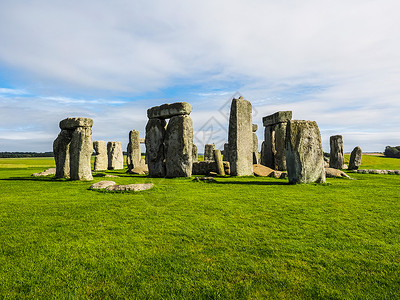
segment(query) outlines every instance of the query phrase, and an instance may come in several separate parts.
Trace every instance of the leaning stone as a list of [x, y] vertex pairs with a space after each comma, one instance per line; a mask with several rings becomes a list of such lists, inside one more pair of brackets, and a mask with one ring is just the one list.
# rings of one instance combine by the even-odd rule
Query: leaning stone
[[113, 181], [100, 181], [96, 183], [95, 183], [90, 186], [90, 189], [104, 189], [110, 186], [115, 185], [117, 184]]
[[255, 164], [254, 163], [253, 168], [254, 175], [262, 177], [266, 177], [270, 175], [274, 170], [268, 167], [264, 166], [260, 164]]
[[178, 115], [180, 116], [175, 116], [170, 119], [168, 124], [165, 136], [165, 148], [166, 170], [166, 177], [172, 178], [177, 177], [191, 177], [192, 173], [192, 163], [193, 130], [193, 126], [191, 117], [187, 115]]
[[340, 135], [330, 136], [330, 158], [329, 167], [332, 168], [339, 169], [343, 169], [344, 161], [343, 140], [342, 136]]
[[129, 170], [131, 170], [141, 165], [141, 153], [140, 144], [139, 131], [135, 130], [131, 130], [129, 133], [129, 141], [127, 147], [127, 152], [126, 161], [128, 169]]
[[325, 182], [325, 173], [321, 138], [317, 123], [314, 121], [303, 121], [296, 120], [287, 122], [286, 143], [286, 154], [287, 168], [289, 183], [295, 184], [300, 183], [313, 183], [311, 182], [321, 183]]
[[81, 118], [67, 118], [61, 121], [60, 121], [59, 125], [62, 130], [73, 130], [79, 127], [92, 127], [93, 125], [93, 120], [90, 118], [83, 118], [79, 117]]
[[252, 117], [252, 107], [250, 102], [241, 97], [238, 99], [233, 99], [232, 102], [230, 111], [228, 140], [229, 146], [229, 157], [230, 161], [231, 175], [240, 176], [253, 175], [253, 154]]
[[94, 158], [94, 171], [102, 171], [107, 170], [108, 165], [107, 146], [106, 142], [104, 141], [94, 141], [93, 143], [93, 147], [96, 154]]
[[223, 164], [222, 155], [220, 150], [215, 150], [213, 151], [214, 157], [214, 161], [216, 162], [218, 175], [223, 176], [225, 176], [224, 166]]
[[54, 141], [53, 144], [53, 150], [56, 167], [56, 171], [55, 178], [70, 178], [70, 153], [69, 153], [73, 130], [62, 130]]
[[151, 183], [146, 183], [144, 184], [137, 184], [119, 185], [113, 185], [106, 188], [106, 191], [135, 191], [135, 192], [139, 191], [148, 190], [154, 187], [155, 186]]
[[287, 122], [292, 119], [292, 111], [280, 111], [265, 117], [263, 117], [263, 126], [265, 127], [279, 123], [286, 122]]
[[149, 172], [149, 176], [154, 177], [165, 177], [166, 170], [165, 169], [165, 162], [164, 141], [166, 130], [166, 121], [162, 119], [149, 119], [146, 128], [146, 136], [145, 140], [146, 150], [146, 156]]
[[153, 107], [147, 110], [147, 115], [149, 119], [159, 118], [160, 119], [166, 119], [181, 115], [188, 115], [190, 114], [192, 110], [192, 106], [188, 103], [184, 102], [176, 102], [178, 103], [168, 104], [164, 104], [160, 106]]
[[360, 167], [361, 163], [362, 155], [362, 151], [360, 147], [358, 146], [356, 147], [355, 147], [351, 153], [350, 158], [348, 170], [356, 170]]
[[42, 176], [55, 175], [56, 173], [56, 168], [50, 168], [42, 172], [37, 173], [33, 173], [32, 176], [37, 177]]
[[204, 156], [204, 160], [207, 161], [213, 161], [214, 159], [214, 157], [213, 153], [215, 149], [215, 145], [213, 144], [207, 144], [205, 145]]
[[107, 144], [108, 164], [108, 169], [111, 170], [119, 170], [124, 168], [123, 161], [123, 155], [122, 146], [121, 142], [108, 142]]
[[70, 146], [70, 176], [71, 180], [93, 180], [91, 172], [91, 157], [93, 153], [92, 128], [88, 127], [78, 127], [73, 131]]
[[340, 170], [332, 168], [325, 168], [325, 174], [327, 178], [341, 177], [350, 178], [346, 173]]

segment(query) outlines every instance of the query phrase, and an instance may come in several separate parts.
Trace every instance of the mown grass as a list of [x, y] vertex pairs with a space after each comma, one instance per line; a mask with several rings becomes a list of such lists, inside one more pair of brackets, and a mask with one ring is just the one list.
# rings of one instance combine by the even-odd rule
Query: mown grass
[[[43, 168], [0, 168], [0, 295], [4, 298], [17, 298], [58, 299], [62, 298], [99, 299], [133, 298], [140, 299], [262, 299], [396, 299], [400, 297], [400, 176], [390, 175], [350, 174], [357, 180], [331, 179], [324, 185], [288, 185], [286, 180], [252, 177], [230, 178], [218, 178], [216, 183], [194, 182], [190, 179], [152, 179], [142, 176], [129, 176], [122, 171], [108, 172], [121, 177], [111, 179], [119, 184], [153, 182], [155, 189], [138, 193], [109, 193], [87, 190], [91, 183], [30, 177], [31, 173], [41, 171], [51, 163], [50, 159], [42, 159]], [[377, 157], [366, 160], [362, 162], [372, 163], [374, 167], [387, 164], [385, 158]], [[37, 166], [37, 161], [24, 163]], [[96, 176], [94, 182], [105, 179]]]

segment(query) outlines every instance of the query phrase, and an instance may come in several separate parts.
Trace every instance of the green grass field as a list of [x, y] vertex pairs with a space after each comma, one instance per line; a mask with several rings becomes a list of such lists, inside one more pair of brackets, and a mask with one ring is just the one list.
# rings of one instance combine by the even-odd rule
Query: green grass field
[[[326, 184], [288, 185], [286, 180], [253, 177], [231, 178], [218, 178], [216, 183], [194, 182], [190, 179], [152, 179], [142, 176], [131, 176], [121, 171], [112, 171], [120, 178], [109, 178], [119, 184], [153, 182], [156, 186], [152, 190], [136, 193], [109, 193], [87, 190], [92, 182], [55, 180], [51, 177], [35, 178], [29, 175], [54, 165], [53, 159], [0, 159], [0, 299], [292, 299], [400, 299], [400, 175], [349, 174], [357, 180], [339, 179], [328, 179]], [[400, 169], [400, 160], [374, 156], [364, 156], [362, 168]], [[105, 179], [97, 176], [93, 182]]]

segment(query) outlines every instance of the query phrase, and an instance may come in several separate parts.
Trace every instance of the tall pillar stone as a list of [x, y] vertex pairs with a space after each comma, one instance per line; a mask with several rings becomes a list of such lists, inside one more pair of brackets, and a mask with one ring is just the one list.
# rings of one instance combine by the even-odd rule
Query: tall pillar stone
[[129, 141], [127, 147], [127, 152], [126, 161], [129, 172], [130, 171], [137, 167], [141, 166], [141, 157], [140, 142], [139, 131], [135, 130], [131, 130], [129, 133]]
[[223, 161], [225, 161], [229, 162], [229, 144], [227, 143], [224, 144], [223, 157]]
[[360, 147], [358, 146], [356, 147], [355, 147], [351, 153], [350, 158], [348, 170], [356, 170], [360, 167], [361, 163], [362, 155], [362, 151]]
[[259, 158], [258, 143], [258, 138], [256, 132], [258, 128], [258, 125], [256, 124], [252, 124], [252, 128], [253, 134], [252, 132], [253, 140], [253, 164], [259, 164], [260, 160]]
[[252, 107], [250, 102], [241, 97], [238, 99], [233, 98], [231, 106], [229, 124], [229, 134], [228, 138], [231, 175], [236, 176], [242, 176], [253, 175], [253, 147], [252, 124]]
[[207, 144], [205, 145], [204, 156], [204, 161], [214, 161], [213, 151], [215, 150], [215, 145], [213, 144]]
[[332, 168], [339, 169], [343, 169], [344, 163], [343, 139], [341, 135], [330, 136], [330, 156], [329, 167]]
[[194, 162], [198, 162], [198, 147], [194, 144], [193, 143], [192, 150], [192, 161]]
[[145, 139], [146, 151], [146, 155], [149, 172], [149, 176], [154, 177], [165, 177], [165, 163], [164, 142], [166, 127], [166, 121], [163, 119], [149, 119], [146, 128], [146, 135]]
[[177, 115], [179, 116], [174, 116], [170, 119], [166, 130], [165, 139], [166, 177], [190, 177], [192, 174], [193, 138], [193, 126], [191, 117], [188, 115]]
[[93, 120], [89, 118], [68, 118], [61, 121], [59, 125], [61, 129], [61, 132], [53, 144], [53, 149], [56, 162], [56, 178], [69, 178], [72, 180], [92, 180], [93, 178], [91, 172], [91, 156], [93, 152], [92, 133], [91, 128], [93, 124]]
[[222, 155], [220, 150], [214, 150], [213, 152], [214, 160], [216, 164], [218, 173], [221, 176], [225, 176], [225, 171], [223, 162]]
[[289, 183], [293, 184], [302, 183], [322, 183], [326, 181], [322, 146], [319, 128], [315, 121], [304, 121], [295, 120], [287, 122], [286, 135], [286, 160]]
[[108, 142], [107, 145], [108, 165], [108, 169], [111, 170], [120, 170], [124, 168], [123, 161], [123, 155], [122, 146], [121, 142]]
[[94, 141], [93, 143], [93, 147], [96, 154], [94, 158], [94, 171], [102, 171], [107, 170], [108, 166], [107, 146], [107, 145], [105, 141]]
[[261, 160], [261, 164], [262, 164], [273, 169], [282, 171], [286, 170], [285, 144], [286, 132], [286, 125], [288, 121], [292, 119], [292, 111], [280, 111], [268, 116], [263, 118], [263, 124], [265, 128], [264, 137], [264, 143]]

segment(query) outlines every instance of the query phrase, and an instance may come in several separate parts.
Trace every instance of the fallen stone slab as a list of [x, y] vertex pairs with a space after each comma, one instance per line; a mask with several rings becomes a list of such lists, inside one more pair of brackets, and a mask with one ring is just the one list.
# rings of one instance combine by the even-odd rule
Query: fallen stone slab
[[136, 167], [129, 171], [127, 172], [131, 174], [144, 175], [149, 173], [148, 167], [147, 165], [144, 165]]
[[107, 191], [135, 191], [135, 192], [139, 191], [148, 190], [154, 187], [154, 184], [152, 183], [147, 183], [143, 184], [137, 184], [119, 185], [112, 185], [107, 187], [106, 190]]
[[193, 181], [198, 182], [216, 182], [216, 180], [212, 177], [197, 177], [193, 179]]
[[333, 168], [325, 168], [325, 174], [327, 178], [341, 177], [350, 178], [346, 173], [340, 170]]
[[280, 123], [287, 122], [292, 119], [292, 111], [279, 111], [271, 115], [264, 117], [263, 118], [263, 126], [266, 127], [270, 125], [272, 125]]
[[274, 170], [274, 171], [270, 173], [268, 177], [270, 177], [278, 179], [283, 179], [287, 178], [287, 172], [285, 172]]
[[192, 112], [192, 107], [189, 103], [185, 102], [178, 102], [176, 103], [168, 104], [164, 104], [160, 106], [156, 106], [151, 108], [147, 110], [147, 115], [149, 119], [159, 118], [160, 119], [168, 119], [174, 116], [183, 115], [188, 115]]
[[42, 172], [37, 173], [33, 173], [32, 176], [37, 177], [42, 176], [55, 175], [56, 173], [56, 168], [50, 168]]
[[270, 168], [260, 164], [254, 164], [253, 167], [253, 171], [254, 175], [262, 177], [268, 177], [274, 170]]
[[95, 183], [90, 186], [90, 189], [104, 189], [110, 186], [116, 185], [117, 184], [113, 181], [100, 181], [96, 183]]

